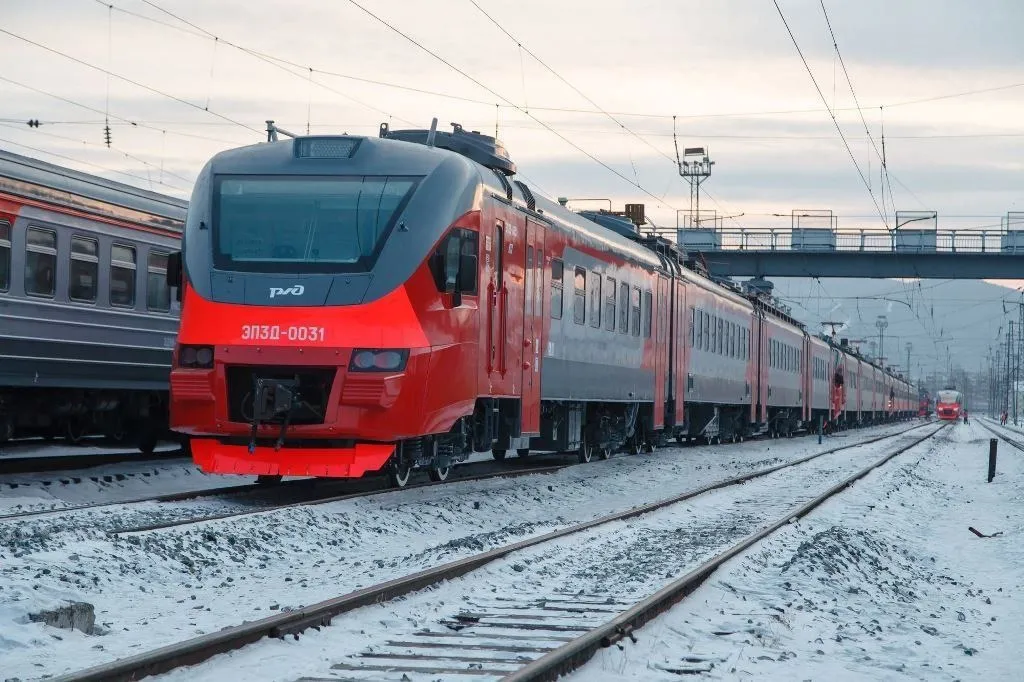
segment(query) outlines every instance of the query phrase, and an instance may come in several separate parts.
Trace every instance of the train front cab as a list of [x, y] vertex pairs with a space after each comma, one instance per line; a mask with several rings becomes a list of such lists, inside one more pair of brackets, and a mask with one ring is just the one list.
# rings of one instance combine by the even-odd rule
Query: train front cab
[[[183, 284], [182, 320], [172, 374], [172, 428], [190, 437], [194, 459], [204, 471], [235, 474], [352, 477], [383, 468], [393, 455], [409, 466], [428, 461], [440, 466], [465, 457], [472, 434], [459, 427], [461, 417], [473, 414], [481, 388], [491, 396], [513, 395], [531, 401], [522, 409], [524, 429], [539, 420], [539, 384], [524, 367], [524, 340], [531, 339], [530, 356], [543, 341], [542, 305], [523, 320], [523, 297], [541, 266], [526, 274], [525, 247], [540, 236], [533, 230], [506, 229], [506, 244], [479, 237], [484, 204], [476, 165], [452, 154], [439, 157], [420, 145], [386, 142], [392, 148], [378, 149], [376, 140], [362, 139], [364, 158], [299, 159], [291, 155], [292, 142], [228, 151], [214, 158], [198, 179], [189, 213], [183, 262], [175, 274]], [[324, 224], [320, 233], [311, 235], [302, 219], [322, 205], [332, 210], [313, 216]], [[375, 195], [370, 216], [351, 210], [359, 193]], [[364, 243], [331, 235], [362, 230], [364, 217], [369, 226]], [[489, 210], [486, 220], [500, 230], [505, 217]], [[488, 340], [497, 348], [481, 358], [479, 348]], [[352, 217], [349, 225], [332, 225], [338, 214]]]

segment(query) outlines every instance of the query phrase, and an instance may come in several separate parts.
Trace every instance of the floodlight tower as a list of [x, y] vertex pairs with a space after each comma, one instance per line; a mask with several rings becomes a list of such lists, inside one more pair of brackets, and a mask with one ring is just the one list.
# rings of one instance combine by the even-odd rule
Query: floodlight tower
[[691, 216], [695, 223], [694, 227], [700, 227], [700, 219], [699, 196], [701, 183], [710, 177], [713, 166], [715, 162], [711, 161], [707, 149], [703, 147], [684, 148], [683, 157], [679, 158], [678, 145], [676, 149], [678, 166], [680, 175], [689, 183], [691, 189], [690, 204]]

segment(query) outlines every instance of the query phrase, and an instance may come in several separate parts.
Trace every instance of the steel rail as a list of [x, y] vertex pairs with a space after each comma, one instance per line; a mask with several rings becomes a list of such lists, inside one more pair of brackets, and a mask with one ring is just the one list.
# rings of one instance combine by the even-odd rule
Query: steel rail
[[116, 463], [131, 462], [151, 462], [184, 459], [188, 457], [181, 448], [174, 450], [161, 451], [148, 454], [143, 454], [137, 450], [120, 452], [90, 454], [86, 453], [63, 455], [21, 456], [8, 456], [0, 457], [0, 474], [18, 474], [51, 472], [75, 470]]
[[[290, 635], [296, 637], [306, 629], [329, 626], [333, 617], [362, 607], [385, 602], [463, 575], [515, 552], [614, 522], [631, 519], [699, 496], [712, 491], [736, 485], [834, 453], [867, 445], [935, 424], [928, 422], [899, 432], [833, 448], [788, 462], [715, 482], [674, 496], [537, 536], [361, 589], [296, 610], [267, 617], [75, 672], [49, 678], [50, 682], [128, 682], [203, 662], [217, 655], [238, 649], [267, 637], [280, 638]], [[894, 453], [890, 458], [935, 435], [943, 426]]]
[[805, 516], [822, 504], [897, 456], [915, 447], [944, 429], [949, 424], [943, 424], [938, 429], [887, 455], [857, 472], [774, 522], [769, 526], [748, 536], [603, 625], [594, 629], [502, 678], [502, 682], [537, 682], [553, 680], [582, 666], [600, 650], [613, 645], [620, 640], [632, 636], [634, 631], [667, 610], [697, 589], [721, 566], [783, 527]]

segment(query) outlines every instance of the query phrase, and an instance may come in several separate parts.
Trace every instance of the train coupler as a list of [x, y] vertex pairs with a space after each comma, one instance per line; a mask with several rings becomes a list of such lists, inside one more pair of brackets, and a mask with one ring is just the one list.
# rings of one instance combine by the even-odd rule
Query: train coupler
[[253, 381], [253, 410], [248, 450], [250, 454], [255, 453], [258, 427], [264, 423], [280, 423], [281, 427], [274, 449], [278, 452], [283, 445], [292, 414], [300, 403], [297, 379], [284, 380], [255, 377]]

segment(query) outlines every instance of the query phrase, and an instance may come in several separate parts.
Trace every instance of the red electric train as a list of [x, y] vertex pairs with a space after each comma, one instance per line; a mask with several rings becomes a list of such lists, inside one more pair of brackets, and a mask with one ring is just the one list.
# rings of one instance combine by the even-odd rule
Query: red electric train
[[912, 416], [917, 393], [909, 383], [826, 338], [810, 334], [757, 281], [745, 287], [710, 280], [668, 240], [641, 233], [643, 205], [626, 206], [628, 218], [608, 212], [575, 213], [515, 180], [516, 166], [496, 139], [463, 129], [392, 131], [384, 124], [378, 137], [332, 136], [302, 137], [221, 152], [202, 169], [192, 196], [181, 255], [172, 259], [168, 281], [183, 292], [181, 324], [171, 377], [171, 427], [189, 436], [194, 459], [204, 471], [253, 475], [355, 477], [384, 468], [401, 487], [415, 468], [427, 469], [432, 479], [445, 480], [451, 466], [475, 452], [527, 455], [531, 450], [577, 452], [582, 462], [622, 449], [635, 453], [675, 439], [737, 440], [760, 432], [787, 436], [800, 429], [844, 427]]
[[963, 407], [963, 397], [961, 393], [953, 388], [948, 387], [936, 393], [936, 411], [938, 418], [942, 420], [955, 421], [961, 418]]

